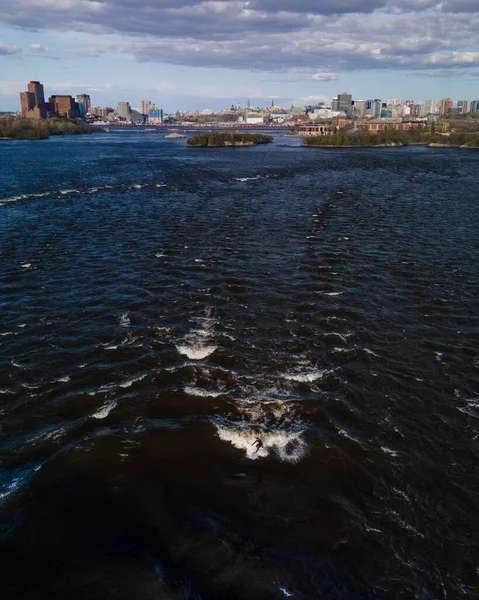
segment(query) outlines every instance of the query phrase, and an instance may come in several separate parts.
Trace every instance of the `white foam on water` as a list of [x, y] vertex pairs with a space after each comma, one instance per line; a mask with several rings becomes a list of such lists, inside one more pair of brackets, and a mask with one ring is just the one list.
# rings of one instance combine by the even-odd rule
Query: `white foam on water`
[[399, 453], [391, 449], [386, 446], [380, 446], [381, 450], [385, 453], [395, 457], [397, 457]]
[[[216, 425], [218, 435], [221, 440], [231, 443], [234, 447], [245, 452], [248, 459], [252, 460], [256, 460], [260, 458], [266, 458], [271, 453], [275, 454], [281, 461], [295, 463], [305, 456], [307, 448], [302, 436], [302, 431], [293, 432], [281, 431], [276, 431], [264, 432], [247, 429], [237, 429]], [[258, 450], [253, 444], [257, 438], [261, 439], [263, 446]]]
[[343, 292], [322, 292], [322, 295], [329, 296], [338, 296], [343, 294]]
[[122, 313], [124, 314], [120, 315], [119, 321], [122, 326], [129, 326], [131, 323], [128, 313]]
[[53, 380], [56, 382], [69, 382], [71, 378], [69, 377], [71, 376], [66, 376]]
[[0, 333], [0, 336], [2, 336], [17, 335], [20, 333], [18, 332], [2, 332], [4, 333]]
[[32, 474], [36, 472], [43, 466], [39, 464], [31, 470], [25, 473], [25, 472], [15, 477], [9, 482], [5, 484], [0, 487], [0, 502], [6, 498], [16, 491], [29, 479]]
[[380, 357], [381, 356], [368, 348], [364, 348], [363, 350], [368, 354], [369, 354], [376, 357]]
[[67, 189], [65, 190], [60, 190], [59, 193], [63, 195], [71, 194], [72, 193], [80, 193], [79, 190], [73, 189]]
[[167, 184], [163, 183], [158, 183], [154, 186], [157, 188], [167, 187]]
[[24, 328], [28, 325], [24, 324], [20, 324], [16, 326], [19, 328]]
[[189, 395], [193, 396], [204, 397], [208, 397], [215, 398], [221, 395], [221, 392], [217, 391], [208, 390], [200, 388], [193, 386], [184, 386], [184, 392]]
[[283, 375], [283, 378], [293, 381], [302, 382], [313, 382], [321, 378], [329, 371], [325, 370], [317, 370], [313, 371], [301, 373], [288, 373]]
[[31, 267], [31, 263], [23, 263], [19, 265], [21, 266], [19, 267], [26, 269], [30, 268]]
[[104, 349], [109, 350], [116, 350], [118, 347], [118, 345], [107, 345], [109, 346], [104, 346]]
[[289, 597], [293, 597], [293, 593], [292, 593], [285, 588], [283, 587], [279, 587], [280, 591], [286, 596]]
[[141, 189], [142, 187], [142, 185], [138, 184], [133, 184], [131, 187], [131, 188], [136, 189]]
[[258, 176], [250, 177], [235, 178], [236, 181], [243, 182], [253, 181], [258, 180], [262, 178], [259, 174]]
[[131, 379], [124, 382], [120, 384], [120, 387], [125, 388], [131, 387], [133, 384], [134, 383], [143, 380], [146, 376], [147, 375], [146, 373], [142, 375]]
[[165, 254], [161, 252], [157, 252], [155, 253], [154, 253], [157, 258], [166, 257], [166, 254]]
[[3, 395], [13, 395], [14, 393], [13, 391], [6, 389], [0, 389], [0, 394]]
[[16, 362], [12, 359], [11, 362], [12, 365], [17, 368], [24, 369], [24, 370], [28, 368]]
[[200, 360], [205, 358], [213, 353], [218, 347], [214, 345], [207, 345], [203, 344], [196, 342], [198, 343], [192, 343], [188, 345], [180, 345], [176, 346], [179, 353], [185, 355], [192, 360]]
[[114, 400], [102, 406], [98, 411], [91, 415], [92, 418], [98, 419], [102, 419], [106, 418], [109, 414], [115, 407], [117, 405], [117, 401]]

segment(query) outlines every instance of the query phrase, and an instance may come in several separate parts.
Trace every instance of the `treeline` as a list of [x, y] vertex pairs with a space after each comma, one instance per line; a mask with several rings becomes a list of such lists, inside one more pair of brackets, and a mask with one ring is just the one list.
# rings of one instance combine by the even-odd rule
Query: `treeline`
[[466, 145], [470, 147], [479, 147], [479, 135], [472, 133], [456, 133], [449, 135], [440, 135], [430, 131], [418, 130], [407, 131], [387, 130], [374, 133], [357, 131], [348, 133], [339, 133], [331, 135], [304, 137], [302, 144], [306, 146], [361, 147], [371, 147], [395, 145], [404, 146], [411, 144], [420, 144], [427, 145], [433, 143], [454, 146], [461, 146]]
[[89, 126], [73, 120], [58, 118], [53, 118], [37, 120], [33, 119], [17, 118], [9, 116], [0, 117], [0, 138], [17, 139], [46, 139], [52, 135], [88, 134], [98, 132], [104, 132], [104, 130], [96, 127]]
[[246, 133], [228, 133], [208, 133], [196, 135], [187, 140], [187, 145], [197, 147], [215, 147], [241, 145], [253, 145], [269, 143], [274, 140], [271, 136], [262, 134]]

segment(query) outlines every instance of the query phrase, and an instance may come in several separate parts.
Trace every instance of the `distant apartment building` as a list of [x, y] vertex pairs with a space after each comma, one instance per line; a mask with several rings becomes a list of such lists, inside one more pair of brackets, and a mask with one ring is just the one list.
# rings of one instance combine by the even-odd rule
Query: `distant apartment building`
[[122, 118], [126, 120], [130, 120], [131, 111], [130, 107], [129, 102], [118, 102], [118, 106], [117, 111], [119, 117]]
[[470, 112], [473, 113], [479, 112], [479, 100], [473, 100], [471, 103], [470, 108]]
[[22, 116], [26, 118], [41, 119], [47, 117], [47, 106], [45, 102], [43, 85], [37, 81], [30, 81], [27, 86], [28, 91], [20, 93], [20, 103]]
[[73, 119], [79, 118], [80, 114], [76, 103], [73, 97], [69, 95], [54, 95], [49, 98], [49, 111], [54, 114], [58, 116]]
[[84, 118], [89, 111], [91, 106], [90, 96], [86, 94], [81, 94], [76, 96], [76, 101], [78, 106], [79, 114], [81, 118]]
[[436, 104], [434, 100], [426, 100], [421, 106], [420, 116], [426, 116], [431, 114], [435, 114], [436, 110]]
[[395, 107], [401, 104], [401, 99], [399, 98], [389, 98], [387, 101], [387, 108], [390, 109]]
[[452, 108], [453, 106], [453, 100], [449, 98], [440, 101], [439, 114], [442, 116], [447, 115]]
[[457, 107], [459, 110], [459, 112], [464, 114], [468, 112], [468, 101], [466, 100], [459, 100], [457, 103]]

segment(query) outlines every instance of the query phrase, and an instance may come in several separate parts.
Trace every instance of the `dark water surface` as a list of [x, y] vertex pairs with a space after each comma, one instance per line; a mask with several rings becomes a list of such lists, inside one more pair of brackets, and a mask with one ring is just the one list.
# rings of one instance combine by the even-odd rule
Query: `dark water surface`
[[[475, 151], [424, 148], [349, 150], [302, 149], [295, 139], [278, 137], [273, 145], [247, 149], [192, 149], [154, 134], [115, 134], [0, 143], [0, 598], [5, 599], [315, 599], [479, 599], [479, 154]], [[258, 436], [265, 445], [257, 452], [252, 444]]]

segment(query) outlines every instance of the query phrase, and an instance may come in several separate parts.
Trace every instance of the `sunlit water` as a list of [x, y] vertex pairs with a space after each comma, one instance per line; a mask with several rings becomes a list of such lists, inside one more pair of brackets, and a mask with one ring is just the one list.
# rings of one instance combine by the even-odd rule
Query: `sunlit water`
[[193, 149], [155, 133], [116, 133], [0, 143], [0, 594], [2, 598], [232, 599], [467, 599], [479, 597], [479, 305], [479, 152], [420, 148], [337, 150], [300, 148], [296, 139], [278, 137], [272, 145], [245, 149]]

